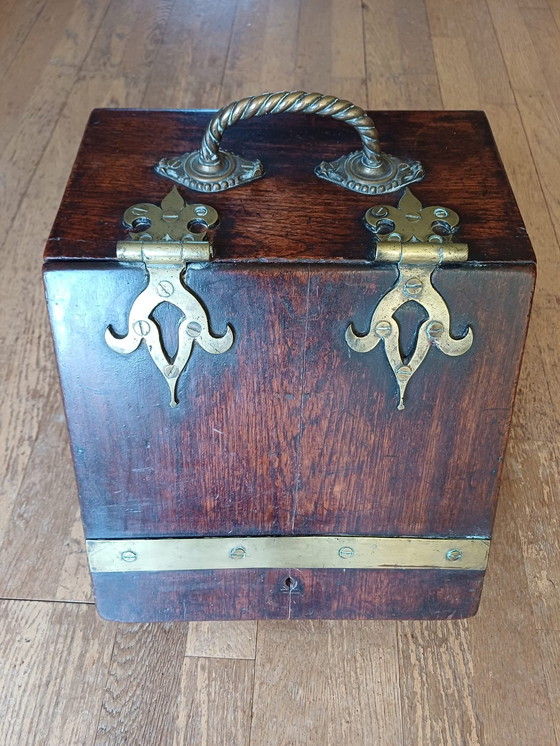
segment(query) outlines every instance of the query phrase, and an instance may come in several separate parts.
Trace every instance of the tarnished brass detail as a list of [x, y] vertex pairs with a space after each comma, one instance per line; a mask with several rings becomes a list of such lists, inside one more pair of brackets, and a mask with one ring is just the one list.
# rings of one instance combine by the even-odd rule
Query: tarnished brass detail
[[[441, 207], [423, 207], [407, 188], [397, 208], [383, 205], [368, 209], [365, 216], [366, 224], [379, 240], [375, 261], [396, 263], [398, 267], [397, 281], [378, 303], [372, 316], [368, 332], [360, 336], [350, 324], [346, 331], [346, 341], [353, 350], [363, 353], [373, 350], [379, 342], [383, 341], [386, 356], [394, 374], [399, 391], [398, 410], [404, 409], [405, 391], [412, 377], [424, 360], [431, 346], [450, 356], [459, 356], [468, 351], [473, 343], [473, 332], [470, 325], [462, 338], [455, 339], [450, 333], [450, 314], [446, 302], [432, 284], [433, 273], [440, 264], [465, 262], [469, 256], [467, 244], [450, 243], [459, 223], [459, 217], [454, 211]], [[408, 301], [417, 301], [426, 311], [429, 317], [419, 326], [416, 345], [409, 359], [403, 360], [399, 346], [399, 326], [393, 314]]]
[[261, 568], [351, 569], [416, 569], [485, 570], [490, 540], [478, 538], [447, 539], [363, 536], [283, 536], [279, 537], [242, 537], [87, 540], [87, 550], [91, 572], [151, 572]]
[[282, 91], [244, 98], [220, 109], [212, 118], [204, 135], [200, 149], [177, 157], [163, 158], [155, 168], [157, 172], [192, 189], [203, 192], [222, 191], [250, 182], [263, 176], [264, 170], [260, 160], [249, 161], [233, 153], [220, 149], [221, 140], [226, 128], [238, 121], [269, 114], [295, 112], [310, 113], [342, 120], [355, 127], [362, 141], [362, 149], [341, 157], [332, 162], [322, 162], [314, 169], [317, 176], [351, 190], [368, 194], [379, 194], [394, 191], [407, 184], [421, 180], [424, 174], [421, 164], [416, 161], [404, 160], [382, 152], [374, 123], [361, 108], [348, 101], [317, 93], [308, 93], [301, 91]]
[[[128, 333], [121, 337], [109, 326], [105, 333], [106, 342], [115, 351], [125, 355], [134, 352], [144, 340], [154, 362], [167, 382], [171, 397], [170, 406], [177, 407], [176, 387], [179, 377], [187, 365], [195, 342], [209, 353], [219, 354], [228, 350], [233, 343], [233, 330], [228, 324], [223, 337], [214, 337], [210, 332], [207, 314], [201, 302], [190, 291], [184, 281], [187, 262], [210, 261], [212, 254], [208, 230], [218, 223], [218, 213], [211, 207], [200, 204], [186, 204], [175, 187], [162, 201], [161, 207], [146, 203], [134, 205], [125, 212], [123, 218], [124, 225], [131, 230], [130, 240], [117, 242], [117, 259], [128, 262], [144, 262], [148, 272], [148, 286], [136, 297], [129, 314]], [[152, 313], [163, 302], [174, 304], [184, 315], [178, 326], [178, 348], [175, 356], [171, 359], [164, 349], [159, 327]]]

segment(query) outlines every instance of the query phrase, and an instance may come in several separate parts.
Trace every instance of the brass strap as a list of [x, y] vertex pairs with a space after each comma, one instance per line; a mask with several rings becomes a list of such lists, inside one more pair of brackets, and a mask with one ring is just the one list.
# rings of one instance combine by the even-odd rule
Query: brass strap
[[415, 569], [482, 570], [486, 568], [489, 545], [489, 539], [473, 538], [447, 539], [362, 536], [284, 536], [280, 537], [239, 537], [87, 540], [87, 550], [91, 572], [147, 572], [267, 568], [350, 569]]

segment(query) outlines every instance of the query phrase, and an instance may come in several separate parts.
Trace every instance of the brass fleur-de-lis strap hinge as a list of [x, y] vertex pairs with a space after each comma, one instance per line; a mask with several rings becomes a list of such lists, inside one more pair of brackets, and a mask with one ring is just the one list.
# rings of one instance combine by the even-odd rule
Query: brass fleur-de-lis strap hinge
[[[397, 263], [398, 277], [392, 288], [381, 298], [373, 312], [368, 331], [363, 336], [357, 333], [351, 323], [346, 331], [346, 341], [353, 350], [363, 353], [371, 351], [382, 341], [387, 359], [393, 371], [399, 391], [398, 410], [404, 409], [404, 398], [408, 383], [433, 346], [447, 355], [458, 356], [468, 351], [473, 343], [473, 331], [469, 325], [461, 338], [453, 338], [450, 333], [450, 312], [444, 299], [432, 284], [433, 271], [442, 263], [459, 263], [468, 260], [468, 248], [466, 244], [454, 243], [452, 239], [459, 223], [459, 215], [450, 209], [435, 206], [424, 208], [407, 188], [397, 207], [383, 205], [370, 208], [365, 215], [366, 226], [374, 233], [377, 241], [376, 261]], [[393, 315], [408, 301], [415, 301], [424, 308], [428, 316], [418, 327], [416, 344], [411, 354], [403, 359], [399, 343], [400, 327]]]
[[[148, 203], [136, 204], [125, 211], [122, 222], [129, 231], [129, 240], [117, 242], [117, 259], [126, 262], [144, 262], [148, 273], [148, 283], [134, 302], [129, 313], [128, 332], [121, 337], [109, 326], [105, 332], [105, 340], [112, 349], [121, 354], [128, 354], [134, 351], [144, 342], [154, 362], [167, 382], [171, 396], [170, 405], [174, 408], [178, 405], [176, 391], [178, 379], [188, 363], [195, 343], [209, 353], [219, 354], [229, 350], [233, 343], [233, 329], [227, 324], [225, 335], [217, 338], [211, 334], [207, 312], [201, 302], [187, 287], [183, 278], [187, 263], [209, 261], [213, 255], [209, 231], [218, 224], [218, 213], [211, 207], [201, 204], [186, 204], [177, 189], [173, 189], [161, 202], [161, 207]], [[178, 324], [178, 346], [175, 356], [169, 356], [163, 345], [161, 330], [152, 313], [161, 303], [170, 303], [184, 314]]]

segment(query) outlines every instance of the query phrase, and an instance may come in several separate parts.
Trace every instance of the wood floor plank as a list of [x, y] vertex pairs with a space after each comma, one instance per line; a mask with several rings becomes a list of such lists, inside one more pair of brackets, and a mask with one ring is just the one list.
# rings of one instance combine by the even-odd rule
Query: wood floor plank
[[193, 657], [216, 658], [228, 658], [254, 660], [256, 651], [257, 621], [248, 621], [246, 622], [190, 622], [189, 627], [185, 654]]
[[560, 631], [560, 569], [557, 559], [560, 552], [560, 449], [556, 441], [536, 442], [532, 440], [515, 438], [511, 440], [508, 452], [503, 489], [511, 496], [511, 511], [514, 516], [519, 531], [525, 568], [528, 578], [536, 628]]
[[220, 107], [245, 96], [257, 95], [266, 91], [267, 87], [262, 78], [262, 61], [266, 55], [275, 55], [276, 49], [265, 50], [264, 43], [269, 7], [269, 0], [237, 0], [237, 6], [220, 89], [219, 102]]
[[441, 109], [441, 99], [426, 9], [424, 1], [406, 4], [387, 3], [382, 0], [363, 0], [363, 15], [369, 109]]
[[361, 0], [333, 0], [332, 8], [330, 41], [331, 73], [330, 89], [325, 88], [325, 92], [347, 99], [367, 109], [366, 56], [364, 44], [363, 11]]
[[444, 624], [433, 622], [412, 622], [399, 624], [400, 672], [400, 682], [403, 707], [403, 729], [411, 743], [420, 746], [462, 746], [467, 743], [471, 746], [482, 744], [474, 694], [472, 653], [469, 645], [467, 621], [455, 621]]
[[401, 730], [401, 700], [399, 691], [396, 626], [393, 622], [301, 622], [259, 622], [253, 706], [253, 720], [251, 746], [259, 746], [263, 744], [315, 746], [340, 743], [399, 745], [410, 742]]
[[558, 188], [558, 175], [560, 167], [560, 153], [558, 149], [560, 138], [560, 112], [556, 110], [540, 60], [522, 12], [516, 5], [505, 0], [487, 0], [495, 30], [506, 65], [516, 101], [537, 167], [547, 205], [550, 212], [557, 240], [560, 239], [560, 194]]
[[[8, 518], [6, 530], [0, 548], [0, 555], [3, 571], [0, 577], [0, 598], [32, 598], [46, 600], [60, 598], [73, 601], [91, 597], [89, 578], [85, 571], [85, 551], [83, 543], [80, 548], [70, 538], [72, 530], [76, 531], [77, 496], [71, 459], [67, 445], [66, 424], [58, 391], [54, 389], [43, 419], [18, 497]], [[80, 571], [72, 577], [62, 575], [70, 556], [74, 571]], [[67, 592], [60, 592], [63, 582]]]
[[114, 648], [95, 743], [115, 745], [153, 743], [156, 736], [158, 743], [197, 744], [248, 744], [250, 725], [253, 666], [253, 661], [196, 658], [185, 655], [188, 632], [188, 624], [153, 624], [149, 625], [118, 625]]
[[557, 699], [549, 696], [538, 645], [536, 619], [529, 601], [531, 593], [525, 566], [520, 530], [516, 524], [517, 507], [510, 492], [507, 463], [504, 485], [501, 491], [490, 555], [490, 566], [479, 614], [468, 622], [474, 677], [474, 688], [477, 714], [480, 720], [483, 743], [493, 746], [523, 746], [534, 743], [544, 746], [556, 746], [552, 712], [558, 707]]
[[560, 113], [560, 72], [558, 64], [558, 59], [560, 55], [560, 28], [556, 23], [553, 11], [547, 4], [539, 8], [534, 7], [523, 9], [521, 15], [530, 35], [536, 54], [540, 61], [540, 66], [557, 113]]
[[367, 108], [367, 96], [362, 8], [360, 0], [330, 0], [326, 3], [315, 0], [305, 0], [301, 2], [297, 32], [297, 42], [295, 76], [295, 87], [303, 90], [316, 91], [346, 99]]
[[[560, 632], [557, 630], [539, 630], [537, 636], [540, 646], [543, 665], [548, 690], [551, 701], [558, 701], [560, 690]], [[556, 707], [553, 709], [554, 723], [554, 729], [557, 743], [560, 743], [560, 708]]]
[[78, 744], [88, 746], [92, 743], [104, 689], [116, 628], [101, 621], [92, 607], [87, 605], [34, 602], [0, 601], [0, 637], [3, 651], [0, 660], [0, 742], [12, 746], [58, 746], [62, 744]]
[[106, 79], [117, 77], [126, 78], [131, 85], [137, 79], [144, 86], [162, 41], [174, 0], [155, 0], [151, 3], [147, 3], [143, 0], [127, 0], [127, 2], [111, 2], [100, 29], [82, 67], [82, 72], [86, 74], [94, 74]]
[[[176, 722], [179, 715], [179, 697], [185, 646], [188, 628], [186, 624], [116, 625], [115, 642], [104, 693], [101, 712], [94, 744], [141, 744], [153, 742], [153, 737], [156, 733], [160, 743], [171, 743], [174, 737]], [[190, 683], [189, 694], [193, 695], [195, 690]]]
[[[150, 67], [150, 76], [148, 85], [142, 101], [142, 106], [148, 108], [214, 108], [219, 105], [218, 96], [226, 64], [226, 57], [232, 33], [236, 9], [236, 2], [224, 3], [220, 0], [198, 0], [188, 3], [183, 0], [177, 0], [169, 15], [161, 44]], [[208, 43], [210, 37], [213, 43]]]
[[[40, 82], [43, 69], [50, 61], [57, 47], [64, 40], [66, 23], [77, 4], [77, 0], [49, 0], [42, 9], [10, 64], [0, 74], [0, 96], [2, 100], [4, 127], [0, 128], [0, 154], [4, 150], [13, 132], [20, 122], [30, 94]], [[62, 55], [61, 59], [66, 63], [66, 59]]]
[[[58, 582], [55, 595], [56, 600], [63, 601], [71, 600], [75, 602], [93, 603], [92, 587], [85, 547], [85, 541], [80, 512], [76, 498], [73, 502], [74, 511], [73, 520], [65, 535], [63, 545], [64, 551], [63, 560], [58, 575]], [[68, 514], [72, 515], [70, 505]]]
[[479, 614], [471, 619], [447, 623], [415, 622], [399, 624], [400, 670], [403, 710], [403, 728], [412, 742], [421, 746], [461, 746], [465, 743], [484, 746], [524, 746], [535, 743], [551, 746], [556, 744], [552, 714], [558, 703], [549, 697], [536, 636], [536, 625], [529, 601], [529, 586], [524, 566], [522, 545], [512, 514], [515, 508], [509, 494], [506, 479], [506, 489], [502, 490], [491, 552], [491, 559]]
[[[172, 743], [176, 746], [187, 744], [200, 744], [206, 746], [248, 746], [251, 732], [251, 706], [253, 682], [253, 662], [244, 660], [229, 660], [186, 657], [184, 661], [180, 688], [178, 696], [178, 714]], [[264, 745], [267, 741], [259, 741]]]
[[443, 104], [446, 109], [482, 109], [489, 105], [507, 105], [515, 102], [507, 72], [485, 0], [427, 0], [427, 9]]
[[270, 2], [268, 6], [267, 21], [264, 33], [263, 46], [265, 53], [261, 60], [261, 82], [259, 92], [288, 90], [301, 88], [306, 90], [307, 86], [312, 85], [312, 81], [296, 73], [299, 36], [298, 32], [301, 0], [285, 0], [281, 2]]
[[6, 74], [25, 41], [48, 0], [5, 0], [0, 7], [0, 82]]

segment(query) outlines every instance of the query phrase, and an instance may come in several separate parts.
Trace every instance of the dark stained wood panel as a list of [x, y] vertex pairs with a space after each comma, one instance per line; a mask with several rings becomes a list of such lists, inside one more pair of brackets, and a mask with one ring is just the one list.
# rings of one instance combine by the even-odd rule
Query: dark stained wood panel
[[[239, 570], [150, 573], [95, 573], [93, 577], [98, 610], [104, 618], [122, 621], [168, 621], [180, 619], [199, 620], [301, 619], [398, 619], [402, 618], [451, 619], [474, 615], [477, 610], [483, 578], [483, 572], [432, 570], [305, 570], [288, 568], [284, 570]], [[289, 590], [286, 582], [289, 578], [293, 591]]]
[[[223, 147], [249, 158], [261, 158], [267, 177], [242, 187], [220, 193], [203, 194], [180, 188], [190, 202], [206, 201], [220, 212], [221, 224], [215, 239], [216, 260], [367, 261], [373, 258], [374, 242], [362, 223], [363, 214], [373, 204], [397, 204], [399, 193], [373, 197], [357, 194], [316, 178], [312, 170], [322, 159], [331, 160], [359, 147], [360, 140], [351, 126], [318, 116], [289, 114], [263, 117], [235, 124], [225, 132]], [[114, 258], [116, 241], [124, 237], [121, 221], [123, 211], [136, 202], [160, 202], [174, 183], [154, 173], [153, 166], [164, 156], [178, 155], [197, 148], [213, 112], [145, 111], [99, 109], [92, 113], [45, 255], [47, 259], [73, 258], [94, 259]], [[411, 187], [424, 206], [444, 204], [458, 212], [462, 220], [461, 240], [468, 242], [472, 262], [532, 262], [535, 258], [484, 113], [480, 112], [371, 112], [386, 152], [423, 162], [427, 175], [423, 181]]]
[[87, 538], [174, 536], [319, 534], [323, 533], [425, 536], [490, 536], [495, 497], [532, 290], [533, 274], [530, 268], [439, 269], [434, 281], [450, 305], [454, 334], [461, 337], [470, 323], [475, 340], [469, 353], [454, 359], [432, 349], [408, 387], [405, 411], [396, 410], [396, 384], [381, 347], [362, 355], [348, 349], [343, 334], [350, 320], [364, 331], [376, 301], [394, 282], [394, 268], [373, 269], [277, 266], [217, 265], [188, 272], [188, 284], [206, 303], [215, 333], [222, 333], [228, 321], [235, 329], [235, 344], [229, 352], [215, 357], [196, 347], [178, 386], [179, 407], [169, 408], [167, 386], [143, 345], [130, 355], [118, 355], [106, 345], [103, 334], [109, 323], [123, 333], [132, 301], [145, 282], [144, 269], [100, 264], [87, 268], [79, 264], [50, 264], [46, 276]]
[[[376, 302], [391, 286], [397, 273], [393, 268], [319, 270], [311, 272], [309, 322], [305, 360], [300, 469], [293, 527], [295, 533], [375, 533], [423, 536], [490, 536], [498, 484], [532, 295], [534, 276], [530, 268], [439, 268], [432, 279], [450, 308], [452, 336], [462, 337], [471, 325], [474, 337], [472, 348], [462, 356], [452, 358], [432, 348], [406, 388], [404, 411], [397, 410], [397, 385], [381, 344], [368, 354], [353, 352], [346, 344], [343, 333], [351, 320], [360, 333], [367, 331]], [[412, 318], [399, 318], [412, 338], [417, 322], [413, 303], [406, 306]]]
[[105, 328], [112, 323], [119, 334], [125, 331], [131, 303], [146, 282], [143, 268], [98, 264], [94, 266], [50, 264], [46, 279], [77, 475], [87, 537], [160, 536], [286, 533], [291, 523], [301, 417], [301, 377], [306, 317], [308, 268], [285, 272], [274, 267], [238, 268], [212, 267], [188, 271], [188, 284], [206, 303], [214, 334], [222, 334], [228, 322], [234, 327], [235, 343], [228, 353], [213, 356], [196, 346], [178, 385], [179, 407], [170, 408], [167, 385], [144, 347], [128, 355], [118, 355], [104, 341]]

